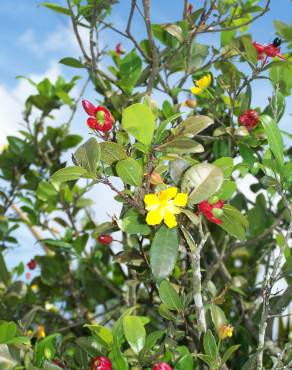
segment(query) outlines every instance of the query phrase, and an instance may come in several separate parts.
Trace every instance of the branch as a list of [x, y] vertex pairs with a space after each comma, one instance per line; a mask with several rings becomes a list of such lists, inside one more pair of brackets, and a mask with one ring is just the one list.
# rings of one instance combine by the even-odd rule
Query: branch
[[150, 0], [142, 0], [143, 5], [144, 9], [145, 18], [144, 18], [146, 26], [147, 33], [150, 46], [152, 58], [152, 68], [150, 74], [149, 81], [147, 89], [147, 94], [151, 94], [153, 89], [154, 83], [154, 81], [159, 72], [159, 54], [156, 47], [152, 31], [150, 15]]

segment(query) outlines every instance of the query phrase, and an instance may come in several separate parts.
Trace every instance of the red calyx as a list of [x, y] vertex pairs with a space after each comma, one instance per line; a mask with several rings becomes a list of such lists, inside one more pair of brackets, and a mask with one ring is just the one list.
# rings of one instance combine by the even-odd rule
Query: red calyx
[[279, 47], [272, 44], [264, 45], [261, 44], [255, 41], [253, 43], [254, 48], [257, 50], [258, 54], [258, 58], [259, 60], [263, 60], [264, 59], [264, 63], [263, 61], [264, 65], [268, 57], [278, 57], [283, 60], [285, 60], [287, 59], [280, 54], [280, 49]]
[[160, 362], [162, 363], [159, 363], [155, 365], [154, 364], [153, 370], [173, 370], [171, 366], [164, 362]]
[[119, 56], [125, 53], [124, 52], [122, 49], [122, 45], [123, 44], [119, 43], [117, 45], [116, 43], [115, 50], [116, 54]]
[[98, 238], [98, 240], [101, 244], [106, 245], [110, 245], [108, 244], [112, 243], [113, 239], [111, 235], [103, 234], [102, 236], [101, 234]]
[[207, 219], [211, 222], [218, 224], [222, 223], [222, 220], [218, 218], [213, 215], [212, 210], [215, 208], [222, 209], [224, 205], [224, 201], [222, 200], [220, 200], [214, 204], [211, 204], [206, 200], [198, 204], [199, 211], [204, 214]]
[[110, 360], [106, 357], [102, 356], [97, 356], [99, 357], [94, 358], [92, 362], [92, 370], [112, 370], [112, 364]]
[[190, 16], [192, 14], [193, 8], [193, 6], [190, 2], [187, 6], [187, 12]]
[[58, 366], [63, 369], [65, 369], [65, 365], [59, 360], [58, 359], [54, 359], [53, 361], [52, 359], [52, 363]]
[[37, 266], [37, 262], [33, 259], [32, 259], [27, 263], [27, 267], [31, 270], [34, 270]]
[[246, 111], [240, 115], [239, 120], [239, 122], [241, 125], [246, 127], [248, 131], [250, 131], [255, 127], [256, 127], [259, 122], [259, 116], [257, 111], [253, 110], [248, 110]]
[[112, 127], [113, 123], [113, 118], [110, 113], [105, 107], [101, 106], [95, 106], [90, 102], [86, 100], [83, 100], [82, 103], [83, 107], [86, 112], [90, 117], [87, 119], [87, 123], [90, 128], [99, 131], [105, 132], [109, 131]]

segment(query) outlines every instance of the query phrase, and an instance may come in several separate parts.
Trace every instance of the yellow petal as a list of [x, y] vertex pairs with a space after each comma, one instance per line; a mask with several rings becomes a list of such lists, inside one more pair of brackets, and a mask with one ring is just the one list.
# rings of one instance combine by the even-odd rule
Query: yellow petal
[[146, 206], [146, 209], [151, 208], [156, 205], [158, 206], [159, 204], [159, 200], [157, 195], [155, 194], [146, 194], [144, 198], [144, 202]]
[[185, 193], [178, 193], [174, 199], [173, 203], [175, 206], [184, 207], [186, 206], [188, 198], [188, 195]]
[[197, 95], [201, 94], [203, 90], [199, 87], [192, 87], [191, 90], [192, 93], [196, 95]]
[[163, 214], [160, 210], [157, 210], [153, 211], [149, 211], [146, 218], [146, 223], [149, 225], [157, 225], [161, 223], [163, 219]]
[[177, 192], [178, 189], [175, 187], [170, 187], [164, 190], [159, 193], [159, 200], [162, 201], [173, 199], [176, 196]]
[[164, 215], [164, 221], [167, 227], [172, 228], [176, 226], [177, 226], [177, 222], [175, 216], [171, 213], [167, 211], [166, 211]]

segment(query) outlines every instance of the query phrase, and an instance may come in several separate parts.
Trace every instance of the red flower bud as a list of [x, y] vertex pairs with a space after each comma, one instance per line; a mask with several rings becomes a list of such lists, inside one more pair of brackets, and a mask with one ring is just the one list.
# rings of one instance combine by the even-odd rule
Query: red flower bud
[[32, 259], [27, 263], [27, 267], [31, 270], [34, 270], [36, 268], [37, 264], [37, 262], [33, 259]]
[[154, 365], [153, 370], [173, 370], [171, 366], [164, 362], [161, 362], [161, 363]]
[[246, 111], [240, 115], [239, 119], [239, 123], [247, 128], [248, 131], [250, 131], [255, 127], [256, 127], [259, 122], [259, 116], [256, 110], [248, 110]]
[[113, 239], [111, 235], [103, 234], [105, 235], [100, 235], [98, 238], [99, 243], [103, 244], [104, 245], [110, 245], [108, 244], [112, 243]]
[[123, 44], [119, 43], [117, 45], [116, 43], [115, 50], [116, 54], [119, 56], [125, 53], [124, 52], [122, 49], [122, 45]]
[[[211, 204], [206, 200], [198, 204], [199, 211], [203, 213], [207, 219], [211, 222], [218, 224], [222, 223], [222, 219], [221, 221], [218, 217], [220, 217], [219, 214], [224, 205], [224, 201], [223, 200], [219, 200], [215, 203]], [[216, 215], [217, 212], [217, 216], [213, 214], [213, 210]], [[215, 209], [218, 211], [215, 211], [214, 210]]]
[[99, 357], [94, 358], [92, 362], [92, 370], [112, 370], [112, 364], [110, 360], [106, 357], [102, 356], [97, 356]]
[[63, 369], [65, 369], [65, 365], [59, 360], [58, 359], [54, 359], [53, 361], [52, 359], [52, 363]]
[[187, 8], [187, 12], [190, 16], [192, 13], [193, 9], [193, 5], [190, 3], [188, 3]]
[[87, 123], [90, 128], [99, 131], [105, 132], [109, 131], [112, 127], [114, 120], [111, 114], [106, 108], [102, 106], [98, 106], [96, 107], [90, 102], [86, 100], [83, 100], [82, 103], [83, 107], [86, 112], [90, 117], [87, 119]]
[[82, 100], [82, 105], [84, 109], [89, 116], [93, 116], [95, 115], [95, 111], [96, 107], [90, 102], [87, 100]]

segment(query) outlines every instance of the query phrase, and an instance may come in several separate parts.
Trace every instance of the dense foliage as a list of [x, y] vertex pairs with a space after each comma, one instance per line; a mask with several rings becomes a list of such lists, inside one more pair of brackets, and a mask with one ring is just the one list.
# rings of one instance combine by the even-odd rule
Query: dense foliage
[[[111, 23], [111, 13], [116, 4], [115, 0], [68, 0], [65, 6], [47, 2], [42, 5], [70, 19], [82, 56], [64, 56], [60, 64], [88, 72], [89, 81], [96, 92], [96, 102], [88, 102], [83, 88], [78, 99], [73, 99], [71, 92], [79, 77], [67, 81], [61, 76], [55, 81], [45, 79], [38, 83], [28, 80], [35, 88], [35, 93], [27, 98], [23, 116], [23, 127], [17, 136], [10, 136], [0, 155], [1, 176], [0, 201], [0, 295], [0, 370], [21, 369], [147, 370], [238, 369], [289, 369], [292, 363], [290, 315], [283, 312], [291, 301], [292, 254], [289, 245], [292, 226], [291, 187], [292, 179], [291, 147], [284, 145], [283, 137], [291, 138], [291, 134], [280, 131], [278, 124], [285, 111], [285, 98], [290, 95], [292, 86], [292, 26], [275, 20], [276, 39], [270, 44], [263, 44], [248, 32], [249, 25], [269, 11], [270, 1], [246, 0], [215, 0], [190, 3], [182, 1], [181, 14], [175, 23], [152, 24], [150, 0], [124, 2], [129, 14], [126, 31]], [[5, 263], [5, 253], [16, 245], [26, 246], [13, 235], [20, 225], [29, 228], [44, 251], [43, 255], [32, 256], [28, 264], [22, 263], [9, 272]], [[89, 194], [99, 184], [109, 187], [122, 211], [105, 210], [110, 216], [100, 224], [96, 224], [93, 208], [98, 212], [100, 202]], [[265, 79], [273, 91], [263, 107], [252, 106], [253, 83], [258, 79]], [[69, 133], [77, 106], [84, 107], [84, 125], [88, 124], [90, 134], [85, 138]], [[115, 32], [133, 48], [125, 51], [122, 44], [100, 50], [98, 40], [104, 32]], [[71, 114], [62, 126], [51, 127], [55, 112], [65, 105], [70, 106]], [[239, 185], [251, 174], [255, 182], [250, 186], [255, 201], [239, 190]], [[199, 43], [200, 34], [220, 35], [217, 47]], [[141, 18], [147, 37], [142, 39], [131, 30], [138, 14]], [[30, 270], [37, 270], [36, 278], [24, 282], [19, 276]], [[65, 152], [72, 154], [72, 161], [63, 160]], [[88, 32], [89, 46], [83, 36]]]

